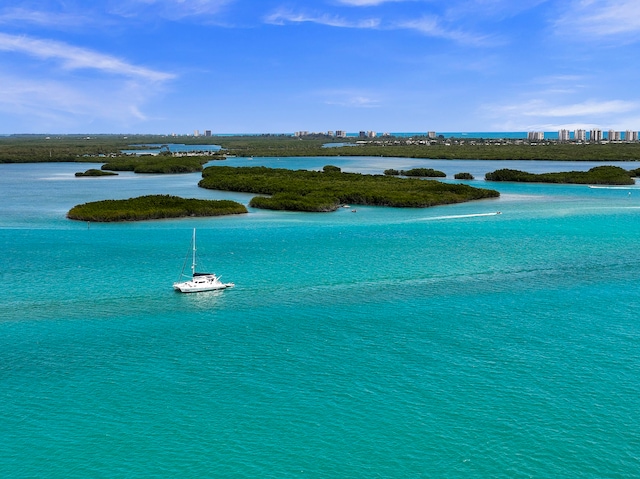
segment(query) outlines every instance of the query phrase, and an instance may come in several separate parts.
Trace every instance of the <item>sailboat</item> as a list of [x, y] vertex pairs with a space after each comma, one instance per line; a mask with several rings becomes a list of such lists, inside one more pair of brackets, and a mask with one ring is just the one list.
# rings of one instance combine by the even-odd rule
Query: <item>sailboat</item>
[[[173, 283], [173, 288], [177, 291], [184, 293], [191, 293], [208, 291], [225, 289], [234, 286], [234, 283], [223, 283], [217, 275], [212, 273], [202, 273], [196, 272], [196, 230], [194, 227], [192, 239], [192, 254], [191, 279], [186, 281]], [[190, 277], [184, 274], [184, 265], [181, 276]]]

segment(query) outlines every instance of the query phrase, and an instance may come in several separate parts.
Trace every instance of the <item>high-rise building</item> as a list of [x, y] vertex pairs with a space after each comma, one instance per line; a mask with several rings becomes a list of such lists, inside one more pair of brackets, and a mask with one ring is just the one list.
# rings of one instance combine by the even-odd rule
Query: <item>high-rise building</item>
[[578, 129], [574, 131], [574, 140], [577, 141], [586, 141], [586, 130], [582, 129]]
[[211, 130], [205, 130], [205, 137], [211, 137], [212, 135], [212, 134]]
[[629, 142], [633, 142], [638, 141], [639, 136], [638, 131], [625, 130], [625, 141]]
[[346, 135], [346, 131], [342, 130], [336, 130], [335, 135], [336, 137], [341, 138], [346, 138], [347, 134]]
[[593, 142], [595, 141], [598, 142], [602, 141], [603, 137], [602, 134], [602, 130], [598, 129], [591, 129], [589, 133], [589, 140]]
[[561, 129], [558, 133], [558, 137], [559, 141], [564, 142], [569, 141], [570, 139], [570, 134], [569, 130], [565, 129]]
[[528, 140], [533, 141], [540, 141], [544, 140], [544, 132], [528, 132], [527, 137]]

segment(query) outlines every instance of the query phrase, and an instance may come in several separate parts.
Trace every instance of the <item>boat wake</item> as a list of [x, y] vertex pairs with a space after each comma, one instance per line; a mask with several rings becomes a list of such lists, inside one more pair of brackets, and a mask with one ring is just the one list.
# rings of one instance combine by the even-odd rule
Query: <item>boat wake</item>
[[421, 221], [447, 220], [452, 219], [472, 218], [477, 217], [483, 217], [496, 216], [502, 214], [499, 210], [498, 212], [482, 213], [473, 214], [455, 215], [451, 215], [431, 217], [421, 219]]

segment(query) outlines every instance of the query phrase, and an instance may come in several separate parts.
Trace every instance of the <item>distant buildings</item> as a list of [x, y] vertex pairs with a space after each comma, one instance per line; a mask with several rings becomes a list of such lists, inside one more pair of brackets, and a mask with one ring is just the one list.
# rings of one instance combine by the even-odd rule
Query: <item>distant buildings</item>
[[591, 142], [597, 142], [608, 141], [619, 142], [623, 141], [630, 142], [635, 142], [639, 141], [639, 131], [626, 130], [624, 132], [611, 129], [606, 132], [606, 137], [601, 129], [595, 128], [589, 131], [587, 136], [586, 130], [580, 129], [574, 130], [572, 139], [569, 130], [564, 129], [558, 130], [558, 141], [563, 142], [573, 141], [578, 142], [585, 142], [588, 140]]
[[570, 141], [570, 131], [566, 129], [561, 129], [563, 130], [559, 130], [558, 135], [558, 140], [562, 142], [565, 142]]
[[527, 137], [528, 141], [540, 141], [544, 140], [544, 132], [535, 131], [533, 132], [528, 132]]
[[602, 132], [602, 130], [598, 129], [591, 129], [589, 133], [589, 140], [593, 142], [594, 141], [602, 141], [603, 137]]
[[334, 131], [330, 130], [326, 132], [312, 132], [305, 130], [297, 131], [294, 134], [295, 137], [316, 136], [324, 136], [342, 138], [347, 138], [347, 133], [343, 130], [338, 130]]
[[620, 141], [622, 136], [620, 131], [609, 130], [607, 135], [607, 139], [610, 141]]
[[[640, 141], [640, 132], [631, 130], [619, 131], [611, 129], [604, 131], [598, 128], [594, 128], [587, 130], [578, 128], [574, 130], [564, 129], [558, 130], [557, 137], [557, 142], [573, 142], [577, 143], [588, 142], [636, 142]], [[316, 137], [346, 138], [348, 135], [345, 130], [339, 130], [323, 132], [313, 132], [303, 130], [294, 132], [295, 137], [317, 136]], [[372, 130], [366, 131], [361, 129], [356, 135], [352, 134], [362, 140], [393, 136], [388, 133], [378, 133]], [[529, 142], [538, 142], [545, 141], [545, 131], [528, 131], [526, 137]], [[439, 140], [436, 131], [428, 131], [426, 134], [427, 145]], [[547, 141], [556, 141], [555, 137], [552, 133], [547, 139]], [[210, 130], [205, 130], [205, 136], [211, 136]], [[195, 130], [195, 136], [199, 135], [198, 130]], [[524, 140], [517, 140], [521, 142]]]

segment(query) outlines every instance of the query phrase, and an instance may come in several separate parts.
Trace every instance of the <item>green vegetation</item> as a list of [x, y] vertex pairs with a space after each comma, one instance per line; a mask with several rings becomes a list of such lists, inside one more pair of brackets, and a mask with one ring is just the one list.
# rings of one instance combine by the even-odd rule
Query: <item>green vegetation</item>
[[202, 171], [204, 164], [212, 160], [212, 158], [199, 156], [193, 157], [179, 157], [159, 156], [151, 156], [115, 158], [106, 163], [102, 167], [103, 170], [117, 171], [132, 171], [136, 173], [172, 174], [181, 173], [188, 173]]
[[322, 172], [301, 170], [273, 169], [262, 167], [246, 167], [238, 168], [222, 166], [213, 166], [205, 169], [199, 186], [206, 188], [229, 191], [247, 192], [272, 196], [252, 198], [250, 205], [259, 208], [281, 210], [326, 212], [335, 210], [342, 204], [348, 203], [352, 204], [400, 207], [424, 207], [464, 202], [474, 200], [499, 197], [499, 193], [495, 190], [481, 189], [459, 184], [447, 184], [436, 181], [378, 175], [366, 175], [355, 173], [344, 173], [331, 168]]
[[[429, 140], [425, 137], [406, 138], [386, 137], [364, 140], [357, 138], [337, 138], [323, 137], [318, 135], [299, 138], [281, 135], [213, 137], [212, 141], [225, 149], [227, 154], [246, 157], [333, 156], [365, 156], [411, 158], [501, 160], [549, 160], [578, 161], [627, 161], [640, 160], [640, 143], [593, 143], [589, 144], [561, 143], [556, 141], [530, 142], [526, 140], [448, 139]], [[325, 143], [343, 143], [349, 146], [323, 148]]]
[[111, 176], [115, 176], [118, 174], [117, 173], [95, 169], [89, 169], [84, 172], [76, 172], [75, 175], [77, 177], [90, 177]]
[[462, 172], [454, 175], [454, 179], [465, 180], [473, 180], [474, 178], [474, 176], [470, 173], [466, 172]]
[[107, 200], [87, 203], [73, 207], [67, 214], [68, 219], [99, 222], [135, 221], [196, 216], [215, 216], [248, 213], [246, 207], [239, 203], [227, 200], [211, 200], [189, 199], [166, 195], [150, 195], [124, 200]]
[[629, 172], [621, 168], [614, 166], [600, 166], [591, 169], [586, 172], [578, 171], [536, 174], [510, 169], [500, 169], [485, 175], [486, 181], [532, 182], [577, 184], [594, 184], [617, 185], [624, 185], [635, 184]]
[[[11, 135], [0, 138], [0, 163], [68, 162], [89, 162], [102, 163], [120, 158], [130, 158], [139, 159], [141, 163], [148, 161], [153, 163], [163, 156], [171, 159], [167, 152], [162, 152], [158, 157], [149, 155], [141, 157], [135, 157], [121, 153], [121, 150], [147, 149], [146, 144], [156, 144], [183, 143], [192, 145], [211, 144], [217, 141], [210, 137], [171, 137], [163, 135], [93, 135], [89, 136], [73, 135], [48, 136], [44, 135]], [[192, 171], [201, 171], [193, 169], [191, 161], [199, 156], [176, 156], [173, 160], [178, 160], [178, 164], [185, 164]], [[201, 164], [214, 159], [224, 159], [224, 154], [202, 154], [201, 159]]]
[[[423, 136], [404, 138], [388, 136], [371, 139], [350, 138], [335, 138], [322, 135], [312, 135], [301, 137], [286, 135], [224, 136], [203, 137], [155, 135], [68, 135], [56, 136], [34, 135], [12, 135], [0, 138], [0, 163], [29, 162], [103, 162], [125, 157], [121, 150], [142, 148], [131, 145], [182, 143], [191, 145], [210, 144], [220, 144], [225, 150], [217, 156], [222, 159], [223, 154], [248, 157], [255, 156], [273, 157], [316, 156], [365, 156], [413, 158], [502, 160], [558, 160], [617, 161], [640, 160], [640, 143], [563, 143], [555, 141], [530, 142], [526, 140], [467, 138], [463, 139], [447, 138], [430, 139]], [[348, 145], [329, 148], [323, 146], [332, 143]], [[210, 160], [212, 156], [202, 155]], [[156, 157], [146, 157], [151, 161]]]

